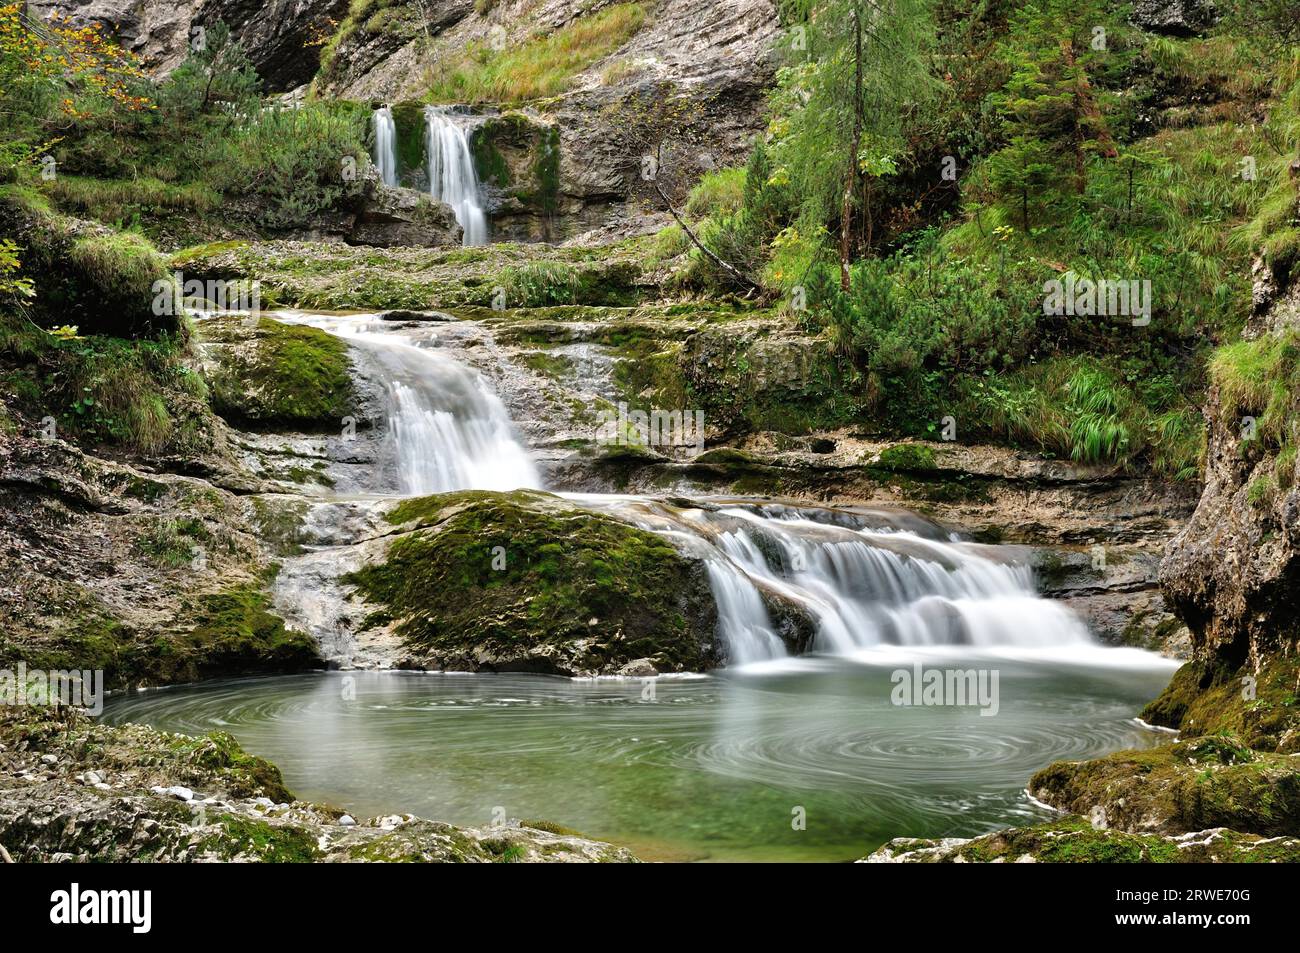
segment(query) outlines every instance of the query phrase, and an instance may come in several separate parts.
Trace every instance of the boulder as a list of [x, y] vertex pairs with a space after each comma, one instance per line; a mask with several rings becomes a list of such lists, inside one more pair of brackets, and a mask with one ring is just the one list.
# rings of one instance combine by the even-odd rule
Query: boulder
[[344, 234], [344, 240], [350, 244], [380, 247], [408, 246], [431, 247], [460, 246], [463, 232], [450, 207], [414, 190], [373, 184], [366, 192], [353, 222]]
[[1202, 33], [1218, 21], [1218, 12], [1214, 0], [1134, 0], [1131, 17], [1134, 24], [1147, 31], [1169, 35], [1190, 36]]
[[717, 666], [723, 658], [716, 636], [717, 614], [704, 562], [679, 550], [664, 537], [546, 493], [465, 491], [404, 501], [386, 517], [401, 529], [383, 555], [343, 580], [356, 586], [371, 610], [368, 625], [392, 624], [408, 651], [402, 667], [469, 671], [522, 671], [573, 676], [699, 671]]

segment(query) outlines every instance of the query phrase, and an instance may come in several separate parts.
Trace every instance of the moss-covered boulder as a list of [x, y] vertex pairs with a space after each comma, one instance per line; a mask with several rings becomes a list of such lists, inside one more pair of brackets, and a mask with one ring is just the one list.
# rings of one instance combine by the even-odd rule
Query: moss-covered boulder
[[204, 356], [214, 410], [232, 424], [246, 429], [303, 432], [322, 432], [340, 429], [343, 418], [354, 414], [354, 389], [348, 347], [343, 340], [311, 326], [286, 324], [264, 316], [252, 319], [240, 315], [203, 320], [198, 331], [205, 343]]
[[167, 733], [139, 724], [110, 725], [66, 708], [58, 710], [28, 706], [0, 706], [0, 777], [13, 780], [0, 784], [0, 845], [16, 862], [399, 862], [500, 863], [523, 862], [635, 862], [630, 852], [545, 822], [511, 821], [480, 828], [463, 828], [402, 814], [357, 821], [333, 807], [293, 799], [275, 766], [244, 751], [230, 734], [222, 732], [196, 737]]
[[721, 662], [715, 639], [716, 611], [703, 564], [680, 553], [667, 539], [545, 493], [520, 490], [512, 493], [462, 492], [415, 499], [399, 505], [387, 518], [405, 529], [388, 549], [384, 559], [346, 577], [374, 607], [368, 624], [393, 624], [412, 655], [409, 664], [422, 667], [498, 671], [529, 671], [571, 675], [616, 673], [633, 663], [635, 673], [705, 670]]
[[1230, 732], [1251, 748], [1292, 754], [1300, 752], [1300, 661], [1292, 656], [1275, 655], [1265, 659], [1257, 669], [1249, 666], [1236, 670], [1209, 657], [1193, 660], [1178, 670], [1164, 692], [1143, 710], [1142, 717], [1150, 723], [1196, 735]]
[[1048, 824], [1025, 828], [1013, 828], [970, 839], [945, 839], [895, 838], [863, 860], [869, 863], [1177, 863], [1300, 862], [1300, 840], [1291, 837], [1269, 838], [1222, 829], [1201, 831], [1179, 836], [1142, 835], [1095, 827], [1083, 817], [1070, 816]]
[[1135, 833], [1180, 834], [1220, 827], [1272, 836], [1300, 834], [1300, 765], [1294, 757], [1252, 751], [1228, 736], [1208, 736], [1150, 749], [1124, 751], [1086, 762], [1058, 762], [1035, 774], [1028, 787], [1034, 797], [1059, 809], [1093, 818], [1101, 825]]

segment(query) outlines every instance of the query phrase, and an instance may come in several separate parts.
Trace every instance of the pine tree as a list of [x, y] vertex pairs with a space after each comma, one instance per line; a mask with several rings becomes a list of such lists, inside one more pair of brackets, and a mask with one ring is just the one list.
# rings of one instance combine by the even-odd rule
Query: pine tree
[[853, 218], [860, 205], [864, 211], [871, 181], [896, 170], [908, 118], [921, 102], [930, 98], [937, 87], [928, 60], [935, 33], [930, 0], [794, 0], [790, 52], [795, 65], [782, 72], [782, 101], [789, 110], [789, 133], [783, 143], [783, 154], [794, 190], [801, 199], [801, 219], [814, 230], [838, 220], [841, 287], [847, 291], [853, 252]]

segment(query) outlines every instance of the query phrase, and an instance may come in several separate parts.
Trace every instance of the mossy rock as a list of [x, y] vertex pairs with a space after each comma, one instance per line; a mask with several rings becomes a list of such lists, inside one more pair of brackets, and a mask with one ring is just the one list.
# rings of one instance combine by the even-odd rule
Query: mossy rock
[[924, 472], [936, 469], [935, 457], [932, 449], [924, 444], [914, 443], [901, 443], [886, 448], [879, 455], [878, 466], [892, 472]]
[[875, 862], [934, 863], [1260, 863], [1300, 861], [1300, 840], [1293, 838], [1269, 838], [1227, 830], [1205, 831], [1203, 836], [1179, 837], [1135, 833], [1095, 827], [1084, 817], [1068, 816], [1047, 824], [1023, 828], [1013, 828], [966, 840], [939, 841], [913, 838], [896, 838], [870, 857]]
[[1089, 815], [1099, 811], [1107, 826], [1131, 831], [1176, 834], [1220, 827], [1272, 836], [1300, 833], [1300, 765], [1292, 757], [1253, 751], [1229, 736], [1197, 738], [1146, 750], [1124, 751], [1086, 762], [1058, 762], [1034, 775], [1028, 788], [1035, 797], [1064, 811]]
[[1147, 706], [1141, 717], [1153, 724], [1198, 734], [1230, 732], [1252, 748], [1289, 753], [1300, 752], [1300, 660], [1275, 654], [1257, 670], [1247, 667], [1234, 671], [1229, 666], [1195, 659], [1178, 670], [1162, 694]]
[[251, 324], [240, 316], [203, 321], [200, 329], [203, 339], [211, 343], [209, 378], [214, 411], [233, 424], [247, 429], [304, 432], [339, 430], [343, 419], [354, 412], [354, 386], [347, 343], [315, 327], [282, 323], [263, 316]]
[[171, 278], [164, 259], [146, 238], [133, 233], [118, 232], [102, 225], [54, 212], [43, 194], [15, 185], [0, 188], [0, 234], [11, 236], [23, 247], [23, 274], [36, 282], [37, 294], [33, 304], [37, 321], [47, 326], [75, 325], [82, 333], [106, 334], [124, 338], [179, 333], [183, 328], [182, 315], [155, 307], [160, 282], [170, 290]]
[[390, 514], [390, 521], [413, 527], [390, 546], [384, 562], [368, 566], [347, 577], [373, 606], [370, 624], [393, 622], [417, 662], [425, 666], [501, 671], [534, 671], [569, 675], [609, 673], [634, 660], [647, 659], [660, 671], [700, 671], [721, 662], [715, 641], [716, 611], [703, 564], [683, 556], [664, 538], [544, 493], [520, 490], [512, 493], [460, 492], [405, 501]]

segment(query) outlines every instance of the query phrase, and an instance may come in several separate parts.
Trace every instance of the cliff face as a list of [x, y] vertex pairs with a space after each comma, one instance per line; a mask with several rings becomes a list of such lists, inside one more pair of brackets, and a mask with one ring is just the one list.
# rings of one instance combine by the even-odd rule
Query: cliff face
[[[1256, 668], [1269, 654], [1292, 652], [1300, 627], [1300, 487], [1295, 484], [1288, 443], [1294, 420], [1267, 421], [1266, 415], [1278, 413], [1252, 394], [1238, 394], [1240, 388], [1253, 382], [1237, 378], [1263, 375], [1264, 389], [1289, 391], [1285, 366], [1235, 369], [1232, 362], [1218, 363], [1205, 412], [1208, 436], [1203, 493], [1193, 516], [1168, 547], [1159, 573], [1165, 595], [1192, 630], [1198, 658], [1237, 668], [1245, 664]], [[1281, 294], [1265, 286], [1259, 311], [1246, 330], [1244, 357], [1276, 351], [1284, 366], [1300, 321], [1300, 284], [1299, 280]], [[1274, 423], [1283, 436], [1274, 438], [1267, 432]]]
[[[779, 28], [773, 0], [665, 0], [610, 4], [576, 0], [494, 0], [376, 0], [360, 5], [341, 0], [34, 0], [31, 11], [40, 18], [57, 12], [79, 24], [102, 23], [156, 73], [163, 74], [182, 63], [195, 28], [225, 22], [243, 44], [268, 93], [295, 90], [310, 81], [320, 96], [373, 102], [467, 102], [488, 116], [520, 104], [508, 123], [485, 126], [476, 154], [498, 237], [504, 240], [562, 240], [606, 225], [626, 234], [644, 218], [645, 204], [661, 205], [645, 163], [655, 161], [660, 183], [677, 201], [704, 172], [743, 162], [753, 136], [761, 130], [764, 98], [774, 79], [773, 45]], [[459, 74], [476, 71], [491, 83], [458, 87]]]
[[268, 92], [282, 92], [309, 82], [320, 64], [320, 46], [347, 11], [349, 0], [33, 0], [29, 5], [33, 15], [43, 19], [52, 13], [71, 18], [75, 24], [100, 24], [111, 32], [151, 70], [166, 73], [184, 61], [194, 28], [224, 22], [244, 45]]
[[1296, 478], [1296, 408], [1300, 393], [1300, 282], [1257, 265], [1256, 310], [1239, 343], [1220, 349], [1211, 363], [1204, 490], [1193, 516], [1167, 548], [1158, 574], [1165, 600], [1190, 628], [1194, 655], [1142, 717], [1189, 734], [1234, 733], [1252, 748], [1289, 752], [1300, 750], [1300, 665], [1296, 652], [1300, 623], [1300, 490]]
[[[317, 93], [349, 99], [394, 102], [424, 98], [432, 86], [436, 100], [471, 101], [490, 114], [507, 102], [527, 102], [528, 121], [483, 129], [486, 150], [500, 149], [506, 166], [522, 144], [521, 162], [531, 170], [523, 187], [505, 188], [493, 203], [494, 227], [503, 239], [562, 239], [596, 227], [637, 217], [644, 201], [659, 202], [642, 168], [648, 155], [655, 154], [670, 192], [678, 192], [710, 169], [743, 162], [752, 136], [761, 129], [763, 99], [775, 76], [772, 50], [779, 26], [772, 0], [662, 0], [658, 3], [594, 4], [577, 0], [475, 4], [468, 0], [383, 4], [365, 20], [345, 20], [314, 84]], [[540, 90], [530, 84], [539, 44], [547, 38], [580, 34], [582, 55], [563, 68], [571, 73], [557, 88]], [[512, 58], [503, 83], [493, 89], [459, 92], [446, 79], [465, 68], [467, 50], [481, 60]], [[480, 159], [480, 175], [491, 175], [498, 165]], [[627, 22], [623, 31], [602, 28]]]

